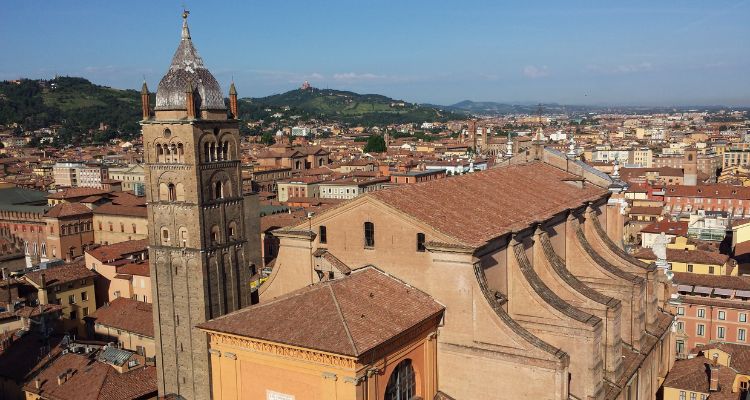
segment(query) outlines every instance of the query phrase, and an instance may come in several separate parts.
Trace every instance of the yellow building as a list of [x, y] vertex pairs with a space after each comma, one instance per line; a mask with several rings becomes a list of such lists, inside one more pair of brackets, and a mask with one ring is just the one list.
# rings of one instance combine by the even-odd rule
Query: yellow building
[[68, 332], [74, 331], [78, 336], [85, 336], [86, 334], [84, 318], [95, 311], [96, 307], [95, 288], [95, 278], [96, 274], [88, 270], [80, 261], [60, 266], [28, 273], [23, 278], [37, 290], [37, 298], [40, 304], [56, 304], [62, 306], [62, 317], [63, 329]]
[[[253, 399], [300, 400], [379, 400], [385, 398], [414, 398], [433, 399], [437, 393], [437, 331], [445, 308], [428, 295], [373, 267], [364, 267], [342, 278], [320, 282], [280, 297], [201, 324], [197, 326], [208, 333], [211, 364], [213, 398], [217, 400]], [[403, 397], [394, 397], [397, 391]]]
[[[693, 245], [687, 245], [682, 248], [673, 248], [673, 246], [668, 246], [667, 251], [667, 261], [670, 265], [670, 270], [678, 272], [687, 272], [699, 274], [716, 275], [725, 275], [738, 276], [738, 270], [730, 260], [729, 256], [717, 252], [713, 252], [695, 249]], [[635, 254], [636, 257], [645, 262], [649, 263], [657, 259], [651, 249], [642, 249]]]
[[716, 343], [705, 347], [695, 358], [677, 361], [663, 383], [663, 400], [689, 400], [726, 399], [745, 399], [748, 391], [748, 384], [750, 377], [750, 346], [740, 344]]
[[94, 242], [100, 244], [113, 244], [133, 240], [148, 239], [148, 229], [147, 210], [144, 199], [139, 199], [136, 204], [121, 204], [116, 201], [96, 208], [93, 213]]

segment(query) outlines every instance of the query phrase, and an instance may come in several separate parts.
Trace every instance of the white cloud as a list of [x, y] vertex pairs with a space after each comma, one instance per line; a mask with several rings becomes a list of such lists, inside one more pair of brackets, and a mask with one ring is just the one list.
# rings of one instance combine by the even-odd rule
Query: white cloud
[[374, 73], [363, 73], [348, 72], [344, 73], [334, 73], [331, 78], [336, 81], [347, 82], [351, 83], [352, 82], [372, 81], [377, 80], [383, 80], [387, 78], [386, 76], [373, 74]]
[[627, 74], [651, 71], [655, 68], [651, 62], [642, 62], [635, 64], [624, 64], [608, 67], [602, 66], [595, 64], [591, 64], [586, 66], [587, 71], [595, 72], [605, 74]]
[[537, 66], [529, 65], [524, 67], [522, 71], [523, 75], [529, 78], [533, 79], [545, 77], [549, 75], [549, 70], [547, 66], [543, 66], [539, 67]]

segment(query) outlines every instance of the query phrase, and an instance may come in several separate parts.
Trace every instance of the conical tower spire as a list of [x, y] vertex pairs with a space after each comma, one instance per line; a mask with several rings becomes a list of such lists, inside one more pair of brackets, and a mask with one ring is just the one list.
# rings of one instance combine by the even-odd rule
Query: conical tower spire
[[183, 20], [182, 30], [181, 37], [182, 40], [187, 40], [191, 39], [189, 30], [187, 22], [187, 19], [190, 13], [189, 10], [183, 10], [182, 16]]

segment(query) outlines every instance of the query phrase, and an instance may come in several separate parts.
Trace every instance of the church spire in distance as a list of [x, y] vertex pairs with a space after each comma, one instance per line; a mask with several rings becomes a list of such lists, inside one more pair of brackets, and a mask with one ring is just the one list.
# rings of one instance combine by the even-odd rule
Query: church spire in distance
[[191, 39], [189, 30], [187, 22], [187, 19], [191, 11], [184, 9], [182, 15], [183, 21], [181, 37], [183, 40], [187, 39], [187, 40]]

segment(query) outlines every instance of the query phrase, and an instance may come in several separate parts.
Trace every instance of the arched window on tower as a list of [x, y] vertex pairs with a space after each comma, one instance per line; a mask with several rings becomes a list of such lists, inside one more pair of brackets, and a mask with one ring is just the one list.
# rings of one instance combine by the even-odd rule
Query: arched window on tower
[[416, 386], [415, 375], [411, 360], [407, 359], [398, 364], [391, 374], [385, 392], [384, 400], [411, 400], [415, 398], [416, 394]]
[[177, 162], [182, 163], [184, 163], [184, 147], [182, 143], [178, 143], [177, 146], [177, 150], [178, 158]]
[[220, 199], [224, 197], [224, 191], [223, 184], [221, 181], [217, 181], [214, 185], [214, 198], [216, 199]]
[[162, 228], [161, 231], [161, 241], [162, 245], [169, 245], [170, 243], [170, 234], [168, 229], [166, 228]]
[[159, 162], [163, 162], [164, 152], [164, 150], [161, 144], [157, 144], [156, 147], [157, 158], [156, 161]]
[[168, 201], [174, 202], [175, 200], [176, 202], [176, 189], [174, 184], [170, 183], [169, 185], [168, 183]]
[[210, 161], [215, 161], [217, 160], [216, 155], [216, 145], [213, 141], [211, 144], [210, 142]]
[[169, 162], [176, 163], [174, 162], [178, 162], [178, 155], [177, 148], [176, 144], [172, 144], [170, 147], [171, 158]]
[[216, 244], [220, 242], [220, 230], [218, 226], [214, 225], [211, 229], [210, 237], [211, 241], [212, 244]]
[[170, 150], [169, 145], [165, 144], [163, 146], [164, 152], [164, 156], [162, 162], [166, 162], [166, 163], [170, 162], [171, 158]]
[[210, 146], [208, 142], [205, 142], [204, 145], [204, 162], [209, 162], [210, 160]]
[[228, 158], [228, 153], [229, 145], [228, 141], [224, 141], [222, 147], [222, 158], [223, 160], [227, 160]]
[[178, 232], [178, 240], [180, 241], [180, 245], [183, 247], [187, 247], [188, 243], [188, 233], [187, 228], [183, 227], [181, 227]]

